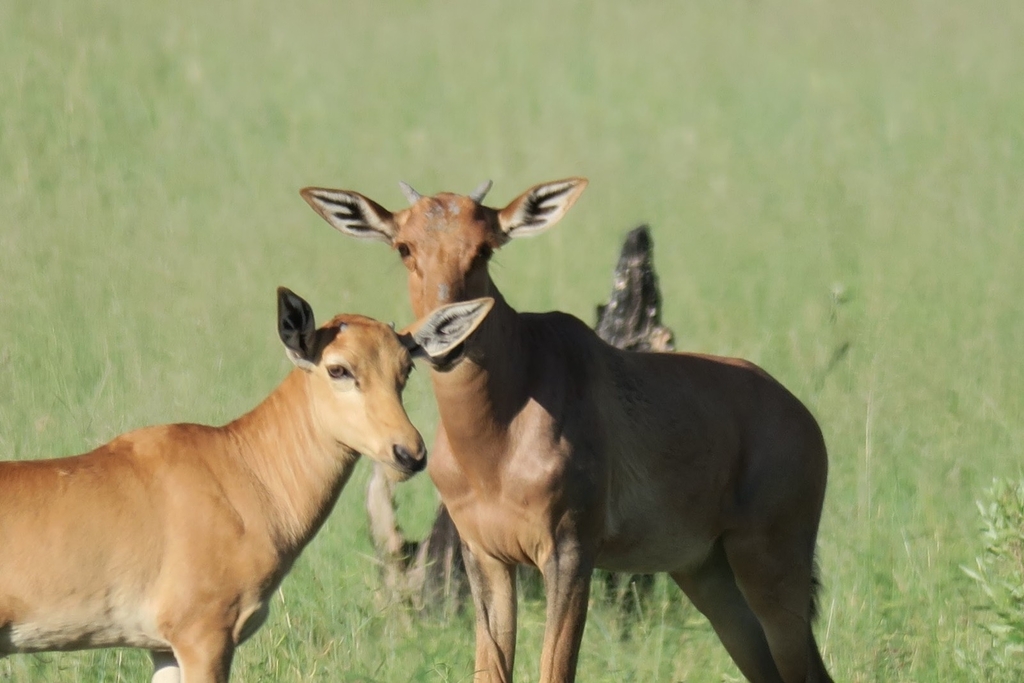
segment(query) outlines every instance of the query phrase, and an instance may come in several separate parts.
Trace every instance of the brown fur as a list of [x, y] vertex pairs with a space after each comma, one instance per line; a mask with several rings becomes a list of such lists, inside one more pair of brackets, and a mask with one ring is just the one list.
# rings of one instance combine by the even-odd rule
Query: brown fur
[[[132, 431], [84, 455], [48, 460], [0, 463], [0, 654], [121, 646], [151, 649], [158, 681], [226, 682], [234, 649], [259, 627], [268, 613], [270, 596], [327, 517], [361, 453], [387, 465], [395, 479], [403, 479], [422, 467], [426, 449], [401, 404], [401, 393], [412, 364], [410, 335], [399, 336], [388, 326], [361, 316], [338, 316], [316, 332], [312, 327], [312, 312], [308, 310], [306, 338], [318, 340], [309, 357], [293, 354], [298, 366], [257, 408], [222, 428], [180, 423]], [[343, 364], [355, 378], [330, 378], [327, 368]], [[404, 448], [413, 461], [396, 461], [398, 447]]]
[[418, 199], [410, 208], [393, 214], [355, 192], [308, 188], [301, 193], [320, 214], [342, 232], [365, 238], [368, 229], [398, 249], [406, 266], [412, 309], [418, 314], [441, 302], [488, 295], [497, 299], [493, 312], [466, 345], [466, 360], [449, 372], [431, 374], [442, 423], [428, 469], [461, 534], [477, 613], [476, 681], [511, 681], [515, 653], [516, 599], [513, 566], [535, 564], [544, 574], [548, 605], [540, 682], [573, 682], [586, 615], [590, 576], [594, 566], [621, 571], [669, 573], [708, 618], [744, 675], [752, 681], [830, 681], [811, 632], [814, 577], [813, 554], [827, 477], [827, 454], [818, 424], [801, 402], [760, 368], [741, 360], [691, 354], [630, 353], [606, 345], [581, 321], [563, 313], [519, 314], [504, 301], [487, 272], [489, 252], [512, 238], [545, 230], [569, 210], [587, 181], [572, 179], [534, 186], [500, 211], [450, 193]]

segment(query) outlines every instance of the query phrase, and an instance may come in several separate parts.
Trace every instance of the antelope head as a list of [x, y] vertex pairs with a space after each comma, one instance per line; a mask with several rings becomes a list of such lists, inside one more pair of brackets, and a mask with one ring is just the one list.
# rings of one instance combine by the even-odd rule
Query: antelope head
[[533, 186], [500, 210], [481, 204], [490, 186], [489, 180], [467, 196], [450, 193], [424, 196], [403, 182], [400, 186], [411, 206], [394, 213], [357, 192], [309, 187], [300, 193], [316, 212], [340, 232], [359, 238], [383, 241], [396, 250], [408, 272], [408, 286], [414, 313], [419, 316], [441, 304], [494, 295], [487, 267], [492, 253], [514, 238], [537, 235], [557, 223], [579, 198], [589, 181], [582, 178], [570, 178]]
[[426, 464], [426, 451], [422, 437], [407, 416], [401, 397], [415, 358], [421, 358], [436, 366], [443, 366], [456, 357], [463, 342], [482, 321], [493, 304], [493, 299], [479, 299], [441, 307], [399, 332], [388, 325], [364, 316], [350, 314], [338, 315], [319, 328], [315, 324], [312, 309], [306, 301], [282, 286], [278, 291], [278, 330], [288, 356], [295, 365], [309, 375], [310, 410], [319, 427], [346, 448], [389, 466], [387, 471], [392, 479], [401, 481], [422, 470]]

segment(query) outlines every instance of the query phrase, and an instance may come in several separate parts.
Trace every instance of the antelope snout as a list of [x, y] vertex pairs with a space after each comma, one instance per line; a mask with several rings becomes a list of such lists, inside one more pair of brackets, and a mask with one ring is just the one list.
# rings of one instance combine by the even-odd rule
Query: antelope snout
[[393, 447], [393, 452], [395, 460], [399, 467], [410, 474], [414, 474], [421, 471], [425, 468], [427, 460], [426, 461], [427, 452], [421, 440], [418, 445], [417, 452], [413, 453], [403, 445], [397, 443]]

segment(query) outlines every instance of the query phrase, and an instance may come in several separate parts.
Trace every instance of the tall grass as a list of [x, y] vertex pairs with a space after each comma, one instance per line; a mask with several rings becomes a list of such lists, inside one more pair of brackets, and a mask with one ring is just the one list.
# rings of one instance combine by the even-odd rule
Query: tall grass
[[[1007, 0], [826, 3], [809, 0], [703, 3], [465, 2], [331, 3], [266, 1], [131, 3], [7, 0], [0, 13], [0, 458], [32, 458], [81, 452], [138, 425], [171, 421], [222, 422], [252, 407], [287, 371], [274, 331], [274, 287], [284, 283], [309, 299], [321, 318], [342, 310], [408, 321], [403, 271], [393, 253], [335, 235], [297, 198], [297, 188], [313, 183], [357, 189], [397, 209], [400, 177], [424, 192], [470, 190], [485, 176], [496, 179], [491, 201], [500, 204], [534, 182], [577, 174], [591, 178], [590, 190], [561, 226], [533, 242], [516, 243], [498, 255], [493, 274], [509, 300], [524, 310], [564, 309], [592, 322], [594, 305], [606, 296], [619, 239], [640, 220], [652, 223], [668, 323], [684, 348], [749, 357], [770, 370], [810, 405], [826, 431], [832, 466], [819, 552], [825, 582], [818, 639], [838, 681], [976, 681], [954, 654], [980, 647], [972, 581], [959, 570], [981, 552], [974, 501], [996, 476], [1020, 477], [1024, 442], [1024, 273], [1024, 6]], [[467, 681], [472, 667], [472, 618], [427, 621], [375, 596], [376, 578], [361, 507], [365, 470], [282, 587], [267, 626], [238, 653], [238, 680]], [[579, 679], [589, 681], [718, 681], [739, 676], [702, 618], [670, 587], [659, 583], [657, 599], [625, 642], [615, 613], [595, 605], [585, 634]], [[144, 680], [149, 661], [137, 651], [13, 657], [0, 661], [0, 677], [18, 681]], [[536, 681], [544, 609], [530, 601], [521, 619], [517, 680]], [[427, 528], [435, 501], [426, 477], [402, 489], [403, 517], [414, 531]], [[437, 418], [422, 374], [406, 394], [412, 417], [429, 437]]]

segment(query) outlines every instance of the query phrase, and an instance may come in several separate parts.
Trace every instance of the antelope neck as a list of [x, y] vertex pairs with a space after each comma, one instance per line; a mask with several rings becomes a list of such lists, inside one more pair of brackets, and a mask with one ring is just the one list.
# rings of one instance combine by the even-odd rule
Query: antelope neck
[[521, 317], [492, 285], [488, 295], [494, 297], [495, 304], [485, 320], [466, 342], [465, 356], [454, 368], [446, 372], [432, 371], [432, 380], [441, 420], [454, 456], [466, 469], [472, 469], [472, 461], [484, 454], [494, 457], [506, 450], [510, 425], [528, 398], [527, 374], [529, 366], [529, 350], [524, 338]]
[[238, 457], [250, 471], [265, 502], [264, 512], [279, 550], [286, 554], [298, 553], [314, 535], [326, 518], [355, 465], [359, 455], [328, 434], [316, 417], [309, 377], [306, 372], [295, 368], [268, 397], [251, 411], [224, 427], [236, 447]]

